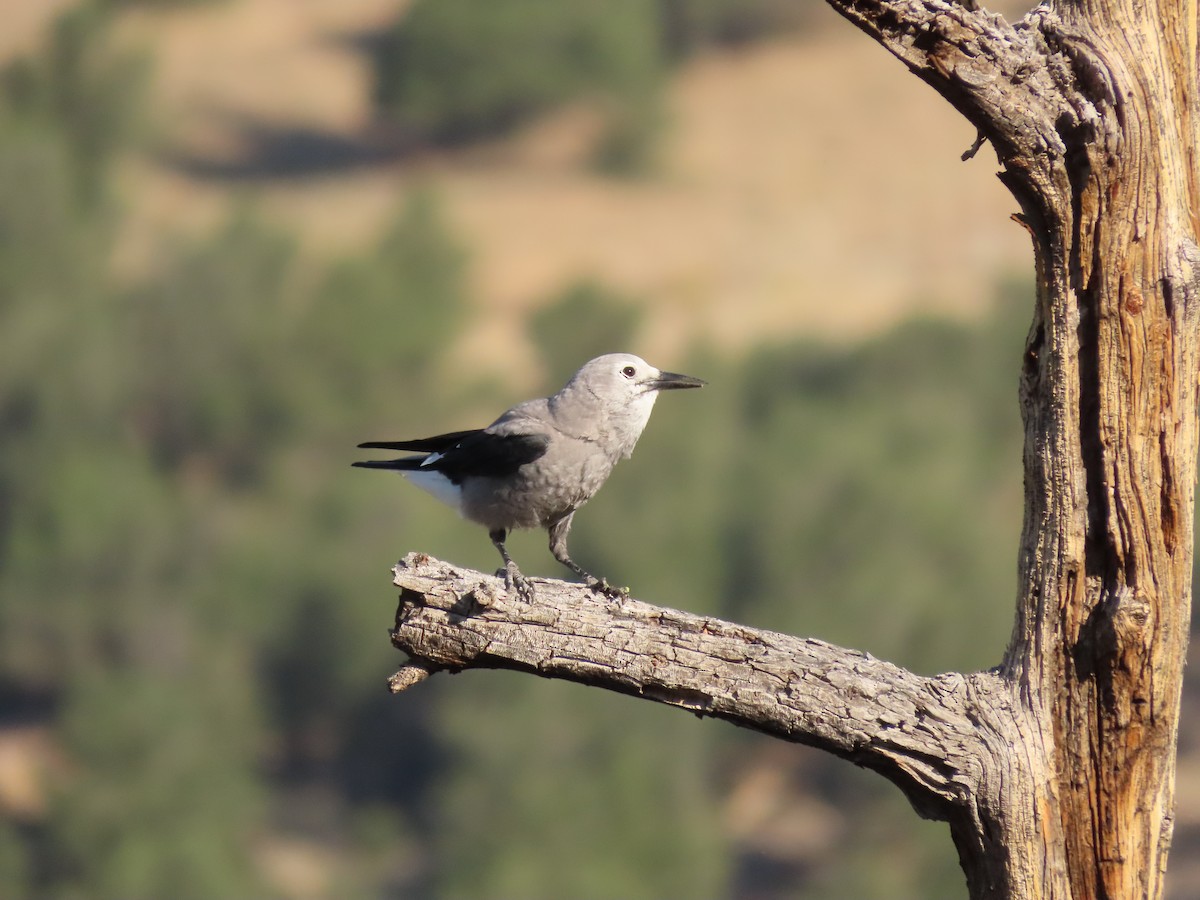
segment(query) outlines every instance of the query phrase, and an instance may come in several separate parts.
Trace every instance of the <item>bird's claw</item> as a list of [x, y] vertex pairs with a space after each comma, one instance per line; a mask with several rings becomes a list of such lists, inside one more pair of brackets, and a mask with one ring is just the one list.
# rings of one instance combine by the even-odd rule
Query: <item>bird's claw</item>
[[534, 588], [532, 582], [522, 574], [514, 566], [498, 571], [497, 575], [503, 575], [508, 594], [523, 602], [532, 602], [534, 598]]
[[590, 576], [588, 582], [588, 587], [612, 600], [619, 600], [627, 598], [630, 592], [629, 587], [617, 587], [609, 584], [606, 579]]

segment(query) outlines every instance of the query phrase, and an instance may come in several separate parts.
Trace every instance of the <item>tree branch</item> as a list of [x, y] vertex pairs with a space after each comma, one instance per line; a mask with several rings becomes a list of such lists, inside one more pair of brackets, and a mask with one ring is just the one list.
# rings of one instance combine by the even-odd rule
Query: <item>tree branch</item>
[[418, 554], [411, 554], [394, 568], [394, 583], [402, 589], [392, 641], [412, 659], [390, 680], [393, 691], [403, 690], [436, 671], [475, 668], [508, 669], [587, 684], [670, 705], [825, 750], [885, 775], [902, 788], [920, 814], [949, 821], [971, 808], [994, 758], [980, 724], [996, 721], [997, 695], [1005, 690], [996, 674], [920, 676], [861, 652], [626, 599], [609, 602], [582, 585], [538, 579], [532, 604], [507, 595], [501, 579]]
[[1076, 101], [1077, 82], [1061, 42], [1065, 30], [1055, 11], [1041, 6], [1014, 24], [985, 9], [975, 9], [947, 0], [828, 0], [833, 8], [887, 49], [985, 131], [1026, 154], [1065, 147], [1055, 133], [1055, 124], [1068, 106]]
[[1090, 133], [1098, 119], [1097, 104], [1112, 104], [1113, 92], [1088, 40], [1066, 25], [1055, 10], [1042, 4], [1013, 25], [997, 14], [946, 0], [827, 0], [833, 8], [893, 54], [962, 113], [993, 145], [1004, 170], [1000, 177], [1021, 204], [1026, 219], [1038, 223], [1050, 214], [1048, 198], [1070, 195], [1062, 163], [1082, 134]]

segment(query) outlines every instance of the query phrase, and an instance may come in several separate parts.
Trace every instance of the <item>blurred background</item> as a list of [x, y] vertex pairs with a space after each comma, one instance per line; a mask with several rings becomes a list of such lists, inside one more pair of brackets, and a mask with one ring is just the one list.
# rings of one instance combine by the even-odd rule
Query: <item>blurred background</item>
[[[554, 390], [586, 358], [620, 348], [710, 380], [709, 389], [661, 403], [636, 455], [577, 518], [571, 547], [578, 560], [653, 602], [859, 647], [925, 673], [996, 664], [1010, 632], [1022, 498], [1017, 366], [1032, 304], [1031, 254], [989, 147], [962, 163], [975, 132], [941, 99], [821, 3], [786, 0], [105, 0], [0, 0], [0, 779], [0, 896], [19, 898], [965, 898], [947, 827], [918, 820], [891, 785], [832, 757], [622, 696], [500, 672], [441, 676], [397, 698], [383, 685], [400, 660], [386, 637], [396, 604], [388, 567], [411, 549], [491, 571], [498, 562], [485, 535], [395, 477], [350, 470], [355, 443], [478, 426], [514, 401]], [[1170, 897], [1200, 896], [1200, 691], [1188, 677]], [[510, 545], [527, 573], [562, 576], [539, 532]]]

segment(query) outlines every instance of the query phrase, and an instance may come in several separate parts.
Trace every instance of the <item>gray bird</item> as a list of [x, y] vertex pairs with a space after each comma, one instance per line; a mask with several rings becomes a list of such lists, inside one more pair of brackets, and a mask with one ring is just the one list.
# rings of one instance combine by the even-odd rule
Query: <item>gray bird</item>
[[568, 555], [567, 538], [575, 511], [597, 492], [620, 459], [630, 457], [661, 390], [702, 387], [702, 379], [659, 370], [633, 354], [608, 354], [589, 361], [554, 396], [524, 402], [512, 407], [486, 428], [406, 441], [361, 443], [360, 448], [414, 451], [421, 454], [392, 460], [355, 462], [354, 467], [395, 470], [475, 523], [485, 526], [504, 563], [506, 586], [529, 598], [532, 589], [505, 548], [505, 540], [512, 529], [542, 527], [548, 529], [550, 550], [554, 557], [596, 590], [614, 597], [622, 593], [576, 564]]

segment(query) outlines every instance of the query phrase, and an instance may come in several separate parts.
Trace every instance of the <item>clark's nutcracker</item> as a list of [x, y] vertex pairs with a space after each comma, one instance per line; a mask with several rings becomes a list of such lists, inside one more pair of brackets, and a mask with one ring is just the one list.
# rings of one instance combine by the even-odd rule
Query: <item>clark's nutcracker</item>
[[548, 528], [550, 553], [594, 589], [613, 597], [622, 593], [577, 565], [568, 555], [567, 538], [575, 511], [597, 492], [620, 459], [630, 457], [661, 390], [700, 387], [706, 383], [698, 378], [659, 370], [635, 355], [618, 353], [601, 356], [586, 363], [556, 395], [515, 405], [485, 429], [456, 432], [417, 440], [361, 443], [360, 448], [415, 451], [422, 454], [393, 460], [356, 462], [353, 466], [395, 470], [472, 521], [485, 526], [504, 563], [506, 586], [528, 597], [532, 590], [504, 546], [509, 531], [515, 528]]

